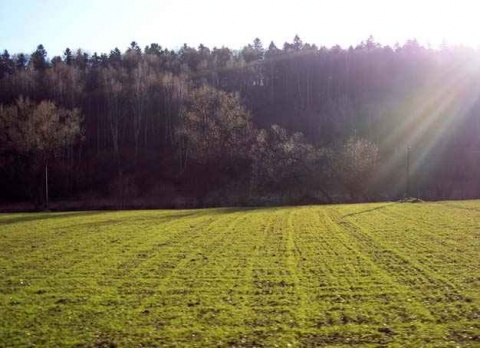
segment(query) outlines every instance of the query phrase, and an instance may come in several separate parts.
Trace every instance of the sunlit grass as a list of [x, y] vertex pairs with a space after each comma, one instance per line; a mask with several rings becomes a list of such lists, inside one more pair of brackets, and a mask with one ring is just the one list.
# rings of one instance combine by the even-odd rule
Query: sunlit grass
[[379, 346], [393, 344], [400, 346], [476, 346], [480, 342], [480, 202], [460, 202], [401, 204], [397, 203], [285, 208], [60, 213], [0, 215], [0, 346], [218, 346], [343, 346], [352, 344]]

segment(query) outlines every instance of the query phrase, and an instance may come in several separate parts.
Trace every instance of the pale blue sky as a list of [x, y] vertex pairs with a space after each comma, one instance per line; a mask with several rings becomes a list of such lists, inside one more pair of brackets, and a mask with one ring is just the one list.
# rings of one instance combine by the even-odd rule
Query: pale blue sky
[[169, 48], [179, 48], [184, 42], [195, 47], [202, 43], [210, 47], [224, 45], [237, 50], [258, 36], [266, 47], [272, 39], [280, 48], [285, 41], [290, 41], [296, 33], [306, 42], [329, 46], [339, 44], [344, 47], [357, 44], [371, 35], [384, 44], [404, 43], [407, 39], [416, 38], [424, 44], [438, 45], [444, 40], [451, 44], [464, 44], [476, 47], [480, 46], [480, 6], [474, 0], [397, 0], [297, 0], [293, 1], [281, 0], [175, 0], [62, 0], [0, 0], [0, 50], [8, 49], [10, 53], [31, 53], [39, 43], [45, 45], [50, 57], [61, 54], [67, 46], [73, 49], [81, 48], [89, 52], [107, 52], [118, 46], [123, 52], [133, 39], [142, 47], [153, 42]]

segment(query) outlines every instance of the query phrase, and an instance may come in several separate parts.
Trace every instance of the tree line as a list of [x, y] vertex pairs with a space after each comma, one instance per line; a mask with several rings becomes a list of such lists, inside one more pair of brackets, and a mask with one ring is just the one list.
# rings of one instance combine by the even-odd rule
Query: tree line
[[[285, 204], [396, 199], [405, 195], [434, 199], [479, 197], [480, 193], [479, 133], [480, 129], [480, 53], [474, 49], [444, 46], [437, 48], [424, 47], [414, 40], [393, 47], [381, 45], [371, 37], [355, 47], [319, 47], [304, 42], [297, 36], [279, 48], [272, 42], [265, 48], [259, 38], [237, 51], [224, 47], [211, 49], [203, 45], [196, 48], [185, 45], [175, 52], [154, 43], [142, 49], [134, 42], [123, 52], [116, 48], [108, 54], [88, 54], [81, 50], [73, 51], [67, 48], [62, 56], [48, 57], [46, 49], [40, 44], [32, 54], [18, 53], [11, 56], [6, 49], [0, 58], [0, 168], [1, 198], [6, 202], [31, 200], [39, 207], [44, 203], [43, 167], [48, 162], [51, 197], [55, 200], [80, 202], [86, 207], [179, 207], [229, 205]], [[409, 192], [406, 192], [406, 148], [410, 149]]]

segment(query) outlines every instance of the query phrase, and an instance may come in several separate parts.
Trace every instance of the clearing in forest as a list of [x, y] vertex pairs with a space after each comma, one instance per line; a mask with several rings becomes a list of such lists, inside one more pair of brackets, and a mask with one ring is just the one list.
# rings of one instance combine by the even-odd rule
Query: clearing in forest
[[237, 346], [343, 346], [347, 345], [448, 346], [480, 346], [480, 201], [411, 204], [390, 203], [247, 209], [216, 209], [168, 211], [81, 212], [33, 214], [0, 214], [0, 346]]

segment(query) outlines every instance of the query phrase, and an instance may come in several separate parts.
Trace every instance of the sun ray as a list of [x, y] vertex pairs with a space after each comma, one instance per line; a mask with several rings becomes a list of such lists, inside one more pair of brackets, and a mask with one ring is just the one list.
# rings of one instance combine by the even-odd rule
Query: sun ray
[[[402, 111], [407, 110], [408, 114], [407, 118], [396, 131], [388, 136], [385, 143], [394, 149], [393, 155], [389, 156], [379, 178], [389, 176], [404, 160], [407, 147], [413, 147], [417, 149], [418, 154], [411, 164], [411, 172], [415, 173], [423, 165], [425, 160], [450, 130], [455, 126], [455, 122], [466, 115], [478, 98], [478, 88], [474, 89], [464, 101], [466, 89], [472, 86], [472, 82], [479, 73], [478, 62], [468, 61], [458, 62], [440, 76], [436, 76], [432, 82], [415, 91], [415, 97], [405, 96], [403, 103], [405, 107], [398, 107]], [[396, 192], [400, 191], [403, 184], [400, 180], [396, 182]]]

